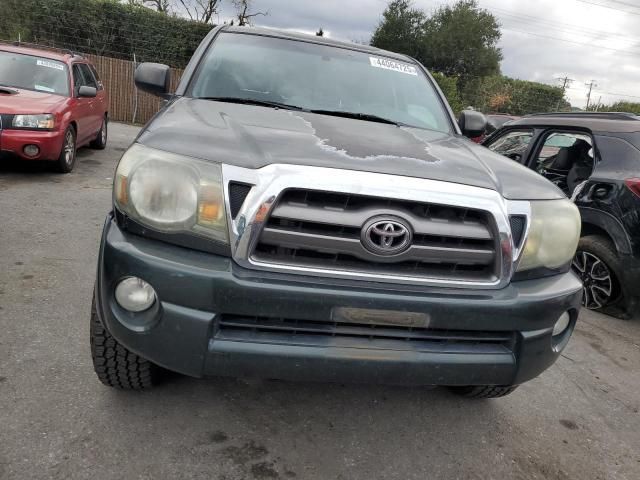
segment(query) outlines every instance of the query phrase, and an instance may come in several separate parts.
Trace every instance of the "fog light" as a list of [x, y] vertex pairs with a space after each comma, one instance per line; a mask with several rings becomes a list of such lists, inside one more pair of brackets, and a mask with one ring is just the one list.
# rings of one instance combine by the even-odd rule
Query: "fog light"
[[117, 286], [115, 292], [115, 297], [118, 304], [126, 310], [133, 312], [141, 312], [151, 307], [154, 303], [156, 299], [156, 295], [154, 290], [150, 284], [139, 278], [135, 277], [128, 277], [121, 281]]
[[29, 144], [30, 145], [26, 145], [23, 149], [23, 152], [28, 156], [29, 156], [33, 157], [38, 155], [40, 151], [39, 147], [37, 145]]
[[553, 328], [552, 336], [557, 336], [565, 332], [565, 331], [569, 325], [571, 320], [569, 312], [564, 312], [559, 318]]

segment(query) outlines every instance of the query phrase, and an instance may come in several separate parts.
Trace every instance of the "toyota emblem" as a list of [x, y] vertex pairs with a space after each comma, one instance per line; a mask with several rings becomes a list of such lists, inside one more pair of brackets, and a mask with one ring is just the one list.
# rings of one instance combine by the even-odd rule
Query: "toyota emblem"
[[407, 223], [399, 218], [391, 217], [377, 217], [368, 221], [364, 226], [361, 233], [361, 240], [364, 246], [374, 254], [387, 256], [399, 254], [410, 247], [412, 236], [411, 229]]

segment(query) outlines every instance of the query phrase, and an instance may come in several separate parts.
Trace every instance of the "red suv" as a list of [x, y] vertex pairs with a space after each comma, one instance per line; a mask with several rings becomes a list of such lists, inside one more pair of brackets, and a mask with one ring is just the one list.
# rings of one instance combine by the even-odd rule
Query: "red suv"
[[94, 67], [83, 57], [73, 53], [37, 47], [29, 47], [0, 44], [0, 158], [15, 157], [25, 160], [45, 160], [57, 162], [57, 169], [66, 174], [73, 169], [76, 158], [76, 149], [89, 144], [95, 148], [104, 149], [107, 141], [108, 97]]

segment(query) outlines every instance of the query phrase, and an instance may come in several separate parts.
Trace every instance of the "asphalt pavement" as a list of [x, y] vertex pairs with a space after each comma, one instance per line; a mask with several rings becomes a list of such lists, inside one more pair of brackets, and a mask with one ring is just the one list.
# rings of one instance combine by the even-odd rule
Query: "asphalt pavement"
[[640, 479], [640, 320], [622, 321], [583, 310], [575, 334], [561, 358], [550, 370], [503, 399], [480, 401], [460, 399], [444, 389], [405, 388], [381, 386], [299, 383], [221, 378], [198, 380], [176, 376], [150, 392], [121, 392], [102, 386], [94, 375], [89, 352], [89, 314], [101, 226], [110, 207], [112, 178], [117, 160], [138, 131], [135, 127], [111, 124], [109, 146], [105, 151], [81, 150], [75, 170], [69, 175], [56, 174], [40, 165], [0, 165], [0, 479], [293, 479], [401, 479]]

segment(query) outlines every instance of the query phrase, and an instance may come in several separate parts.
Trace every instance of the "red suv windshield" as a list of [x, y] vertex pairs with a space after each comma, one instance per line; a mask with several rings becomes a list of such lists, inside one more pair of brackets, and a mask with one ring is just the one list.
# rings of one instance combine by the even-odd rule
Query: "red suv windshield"
[[35, 56], [3, 51], [0, 51], [0, 85], [4, 86], [68, 96], [69, 92], [68, 70], [65, 63], [55, 60]]

